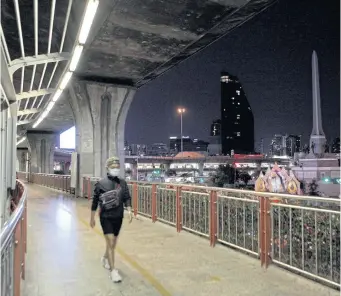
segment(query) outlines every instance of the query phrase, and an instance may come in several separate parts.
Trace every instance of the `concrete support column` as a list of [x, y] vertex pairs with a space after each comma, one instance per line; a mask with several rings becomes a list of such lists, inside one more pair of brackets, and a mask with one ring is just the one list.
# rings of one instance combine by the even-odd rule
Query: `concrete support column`
[[35, 173], [46, 173], [50, 174], [53, 173], [54, 159], [55, 136], [53, 133], [33, 132], [29, 131], [27, 134], [27, 139], [29, 144], [30, 160], [30, 172]]
[[261, 162], [256, 162], [256, 171], [259, 171], [260, 173], [261, 169]]
[[135, 161], [132, 165], [132, 172], [131, 177], [132, 175], [132, 180], [137, 180], [138, 170], [138, 166], [136, 162]]
[[77, 181], [77, 193], [79, 196], [83, 192], [81, 179], [85, 176], [103, 177], [106, 173], [105, 162], [110, 156], [116, 156], [120, 158], [121, 168], [121, 176], [124, 177], [124, 164], [125, 160], [124, 141], [124, 134], [126, 117], [131, 103], [135, 94], [135, 89], [122, 86], [117, 86], [79, 81], [74, 81], [69, 88], [70, 100], [76, 124], [76, 150], [78, 155], [79, 161]]
[[203, 176], [204, 168], [204, 162], [199, 162], [198, 165], [199, 171], [198, 169], [199, 176]]
[[19, 166], [18, 164], [17, 170], [21, 172], [25, 172], [26, 170], [26, 164], [28, 149], [24, 148], [26, 149], [17, 149], [17, 159]]

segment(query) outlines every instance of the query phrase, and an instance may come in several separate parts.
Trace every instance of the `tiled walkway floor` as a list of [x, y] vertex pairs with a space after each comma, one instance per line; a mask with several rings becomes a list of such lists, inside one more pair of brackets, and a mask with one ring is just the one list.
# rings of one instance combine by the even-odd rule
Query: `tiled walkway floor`
[[43, 187], [31, 184], [27, 187], [29, 191], [28, 208], [28, 243], [26, 273], [26, 278], [22, 286], [22, 296], [94, 296], [115, 295], [138, 296], [171, 295], [178, 296], [223, 295], [240, 296], [245, 295], [260, 296], [315, 296], [340, 295], [337, 291], [330, 289], [301, 277], [272, 266], [267, 271], [261, 270], [259, 261], [225, 247], [219, 246], [211, 248], [207, 240], [185, 232], [177, 234], [174, 228], [158, 223], [154, 224], [144, 219], [134, 219], [132, 224], [125, 223], [122, 230], [116, 262], [123, 276], [123, 283], [115, 284], [110, 281], [108, 272], [101, 267], [100, 260], [105, 247], [98, 220], [95, 231], [88, 226], [90, 212], [88, 200], [76, 199], [62, 193]]

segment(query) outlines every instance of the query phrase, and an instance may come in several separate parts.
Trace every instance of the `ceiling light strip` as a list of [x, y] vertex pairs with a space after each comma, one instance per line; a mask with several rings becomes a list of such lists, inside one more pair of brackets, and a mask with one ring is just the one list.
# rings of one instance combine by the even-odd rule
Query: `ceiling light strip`
[[47, 106], [45, 110], [34, 124], [32, 128], [36, 128], [52, 109], [55, 103], [59, 98], [61, 96], [62, 92], [66, 87], [72, 76], [76, 68], [81, 56], [83, 50], [83, 46], [85, 43], [89, 34], [98, 6], [100, 0], [88, 0], [85, 13], [82, 21], [81, 26], [80, 32], [78, 36], [78, 44], [74, 48], [71, 59], [68, 65], [68, 70], [64, 73], [63, 77], [60, 81], [59, 86], [57, 90], [54, 94], [51, 102]]

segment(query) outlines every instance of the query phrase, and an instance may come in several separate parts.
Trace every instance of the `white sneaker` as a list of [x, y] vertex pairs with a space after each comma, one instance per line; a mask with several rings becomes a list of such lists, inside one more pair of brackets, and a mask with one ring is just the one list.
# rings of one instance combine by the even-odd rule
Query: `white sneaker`
[[103, 257], [101, 259], [102, 264], [105, 269], [110, 270], [110, 265], [107, 258]]
[[115, 269], [111, 271], [111, 280], [115, 283], [121, 282], [122, 280], [121, 276], [119, 274], [117, 269]]

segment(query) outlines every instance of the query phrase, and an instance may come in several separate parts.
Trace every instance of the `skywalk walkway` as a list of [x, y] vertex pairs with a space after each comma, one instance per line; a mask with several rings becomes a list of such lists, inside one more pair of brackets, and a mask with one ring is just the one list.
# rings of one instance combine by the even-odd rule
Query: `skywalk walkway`
[[116, 259], [116, 264], [122, 275], [123, 283], [115, 284], [110, 281], [108, 271], [103, 268], [100, 261], [105, 246], [98, 219], [94, 230], [88, 224], [90, 215], [89, 202], [85, 199], [75, 198], [65, 193], [34, 184], [25, 184], [28, 188], [28, 243], [26, 267], [26, 278], [22, 285], [22, 295], [29, 296], [102, 296], [107, 295], [146, 296], [162, 295], [187, 296], [211, 295], [296, 296], [323, 296], [337, 296], [339, 292], [274, 266], [270, 266], [266, 271], [260, 268], [258, 260], [223, 246], [210, 247], [207, 240], [183, 231], [179, 234], [176, 229], [158, 222], [153, 224], [150, 220], [140, 217], [134, 219], [132, 224], [124, 223], [119, 242]]

